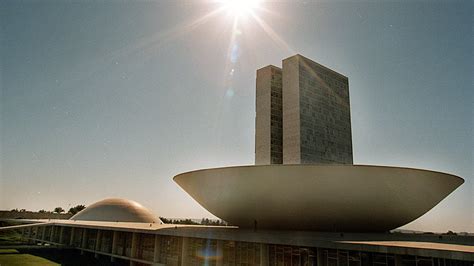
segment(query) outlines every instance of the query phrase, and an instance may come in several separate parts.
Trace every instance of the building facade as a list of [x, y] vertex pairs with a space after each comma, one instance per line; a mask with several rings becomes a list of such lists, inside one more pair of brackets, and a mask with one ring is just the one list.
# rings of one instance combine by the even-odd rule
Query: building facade
[[472, 246], [473, 236], [467, 236], [407, 234], [355, 234], [308, 232], [284, 232], [248, 231], [232, 228], [196, 226], [192, 227], [170, 225], [166, 228], [156, 228], [155, 226], [121, 225], [121, 223], [94, 223], [77, 221], [65, 223], [58, 222], [22, 227], [22, 237], [37, 245], [45, 244], [68, 249], [74, 249], [94, 254], [97, 258], [108, 257], [117, 265], [170, 265], [181, 266], [208, 265], [223, 266], [227, 265], [298, 266], [421, 266], [471, 266], [474, 259], [474, 250]]
[[352, 164], [352, 142], [348, 78], [301, 55], [296, 55], [283, 60], [282, 69], [274, 66], [268, 66], [257, 70], [256, 93], [256, 135], [255, 144], [256, 164], [334, 164]]
[[300, 55], [296, 55], [283, 60], [283, 164], [331, 163], [352, 164], [352, 145], [348, 78], [313, 61]]
[[256, 124], [255, 147], [255, 162], [257, 165], [266, 164], [283, 164], [283, 129], [282, 86], [282, 72], [280, 68], [270, 65], [257, 70], [256, 87]]

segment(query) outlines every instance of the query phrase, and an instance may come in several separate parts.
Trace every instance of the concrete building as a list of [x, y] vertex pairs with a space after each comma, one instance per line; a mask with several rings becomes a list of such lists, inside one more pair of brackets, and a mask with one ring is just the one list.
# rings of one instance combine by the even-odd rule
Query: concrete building
[[348, 78], [307, 58], [300, 55], [296, 55], [283, 60], [283, 163], [288, 164], [329, 163], [352, 164], [352, 145]]
[[[205, 265], [222, 266], [226, 265], [305, 266], [309, 265], [320, 266], [471, 266], [474, 261], [474, 236], [466, 236], [431, 234], [375, 233], [334, 233], [309, 231], [240, 229], [236, 227], [179, 225], [141, 222], [101, 221], [110, 219], [111, 212], [101, 217], [101, 212], [95, 212], [94, 221], [78, 220], [17, 220], [13, 222], [25, 224], [0, 228], [0, 232], [4, 230], [20, 230], [23, 238], [38, 248], [44, 245], [48, 248], [54, 246], [60, 249], [71, 249], [94, 254], [96, 258], [108, 257], [115, 265], [165, 265], [182, 266]], [[114, 207], [101, 203], [95, 211], [115, 209]], [[131, 207], [127, 217], [132, 217], [135, 212]], [[123, 215], [125, 211], [119, 211], [117, 215]], [[134, 219], [141, 219], [140, 214]], [[121, 201], [127, 205], [126, 200]]]
[[256, 165], [269, 164], [283, 164], [283, 128], [282, 89], [282, 72], [280, 68], [270, 65], [257, 70], [256, 85], [256, 106], [255, 161]]
[[203, 207], [216, 216], [240, 228], [316, 231], [365, 232], [386, 232], [411, 222], [431, 209], [464, 182], [462, 178], [449, 174], [425, 170], [397, 167], [331, 164], [325, 165], [295, 164], [291, 165], [267, 165], [243, 166], [203, 169], [180, 174], [174, 177], [174, 181]]
[[282, 69], [274, 66], [268, 66], [257, 70], [256, 89], [256, 124], [255, 147], [255, 164], [310, 164], [314, 163], [333, 164], [352, 164], [352, 142], [348, 78], [301, 55], [296, 55], [283, 60]]

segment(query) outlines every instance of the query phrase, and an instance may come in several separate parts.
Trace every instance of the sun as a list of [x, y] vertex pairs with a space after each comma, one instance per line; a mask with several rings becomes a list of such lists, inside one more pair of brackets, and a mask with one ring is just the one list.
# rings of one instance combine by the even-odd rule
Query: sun
[[252, 13], [255, 9], [259, 7], [261, 0], [221, 0], [222, 5], [224, 9], [228, 11], [229, 13], [235, 17], [239, 17], [246, 16]]

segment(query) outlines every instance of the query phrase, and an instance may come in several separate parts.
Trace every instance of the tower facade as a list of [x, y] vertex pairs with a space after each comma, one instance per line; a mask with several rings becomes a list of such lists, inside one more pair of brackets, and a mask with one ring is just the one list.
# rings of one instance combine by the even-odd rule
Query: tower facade
[[283, 60], [283, 164], [331, 163], [353, 164], [352, 145], [348, 78], [307, 58], [300, 55], [296, 55]]
[[296, 55], [283, 60], [282, 69], [272, 66], [268, 66], [257, 70], [256, 113], [256, 138], [255, 142], [256, 164], [303, 164], [320, 163], [353, 164], [352, 145], [348, 78], [307, 58], [300, 55]]
[[282, 72], [281, 68], [270, 65], [257, 70], [256, 85], [256, 122], [255, 153], [255, 164], [283, 164], [283, 126], [282, 121], [283, 117], [282, 96]]

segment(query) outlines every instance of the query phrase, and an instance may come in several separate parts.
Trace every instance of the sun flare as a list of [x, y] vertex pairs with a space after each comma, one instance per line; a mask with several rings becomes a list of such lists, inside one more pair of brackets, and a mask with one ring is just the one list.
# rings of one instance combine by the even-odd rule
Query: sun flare
[[224, 9], [228, 11], [232, 16], [239, 17], [246, 16], [253, 13], [253, 11], [259, 7], [261, 0], [221, 0], [222, 5]]

